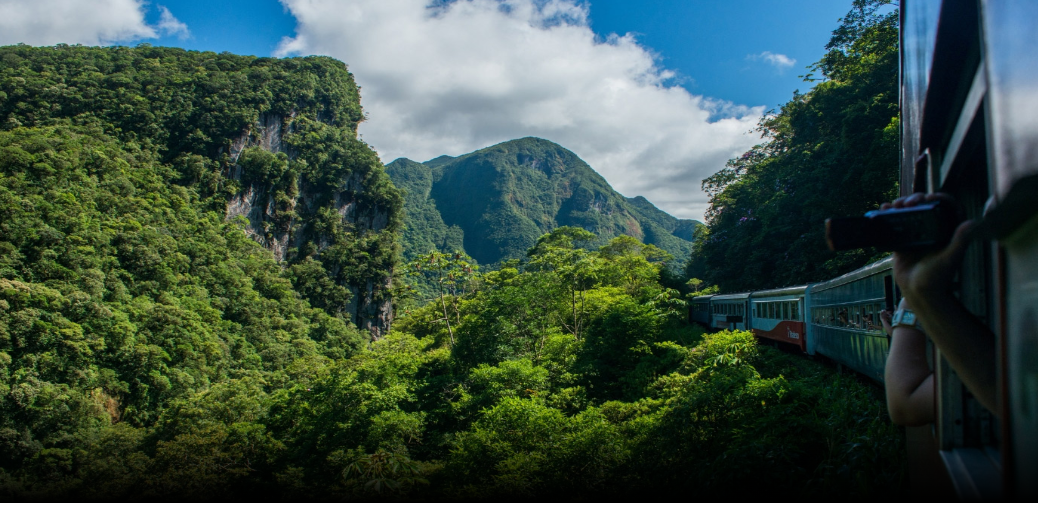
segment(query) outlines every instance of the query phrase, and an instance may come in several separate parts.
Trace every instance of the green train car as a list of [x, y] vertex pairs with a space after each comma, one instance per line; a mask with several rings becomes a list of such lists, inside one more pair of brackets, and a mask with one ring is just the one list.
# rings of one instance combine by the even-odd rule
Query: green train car
[[965, 306], [995, 333], [997, 349], [994, 361], [980, 363], [995, 367], [998, 384], [997, 411], [987, 411], [972, 397], [938, 350], [932, 361], [937, 380], [935, 425], [909, 430], [912, 486], [926, 497], [969, 500], [1038, 500], [1038, 35], [1038, 2], [1031, 0], [901, 0], [901, 194], [941, 191], [953, 195], [971, 218], [980, 219], [985, 238], [972, 243], [958, 276], [958, 295]]

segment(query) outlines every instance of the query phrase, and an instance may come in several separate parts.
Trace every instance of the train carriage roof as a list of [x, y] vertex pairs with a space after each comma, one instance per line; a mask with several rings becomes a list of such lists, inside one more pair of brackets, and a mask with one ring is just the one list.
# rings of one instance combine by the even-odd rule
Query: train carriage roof
[[704, 295], [700, 296], [697, 296], [692, 299], [692, 302], [709, 302], [711, 298], [712, 298], [716, 295]]
[[744, 300], [750, 297], [751, 293], [749, 291], [744, 293], [731, 294], [719, 295], [713, 296], [712, 301], [725, 301]]
[[892, 256], [879, 261], [831, 280], [810, 285], [812, 292], [821, 291], [843, 285], [892, 269]]
[[772, 289], [750, 293], [752, 298], [760, 298], [781, 296], [800, 295], [804, 295], [809, 285], [801, 285], [799, 286], [789, 287], [778, 289]]

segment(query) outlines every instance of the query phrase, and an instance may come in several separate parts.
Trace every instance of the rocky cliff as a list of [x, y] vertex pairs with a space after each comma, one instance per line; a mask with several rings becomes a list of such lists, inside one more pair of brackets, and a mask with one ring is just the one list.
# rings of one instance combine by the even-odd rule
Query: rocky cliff
[[[264, 180], [248, 173], [240, 158], [248, 151], [257, 149], [282, 161], [289, 169], [297, 164], [301, 152], [285, 141], [292, 140], [295, 119], [298, 114], [294, 111], [285, 116], [266, 113], [231, 142], [228, 153], [227, 179], [240, 183], [240, 189], [227, 201], [226, 218], [232, 220], [244, 218], [243, 228], [250, 237], [272, 252], [277, 260], [287, 266], [307, 257], [321, 261], [337, 284], [349, 290], [349, 303], [333, 307], [345, 314], [360, 328], [367, 330], [377, 339], [388, 331], [392, 320], [392, 305], [388, 292], [391, 285], [391, 269], [371, 276], [355, 276], [344, 267], [351, 264], [337, 261], [336, 254], [349, 249], [341, 247], [343, 234], [349, 240], [372, 238], [376, 241], [384, 240], [379, 235], [396, 229], [394, 219], [400, 209], [398, 204], [367, 201], [371, 193], [367, 189], [373, 173], [382, 173], [378, 166], [368, 169], [348, 169], [346, 173], [334, 177], [335, 186], [328, 190], [327, 183], [315, 182], [306, 175], [292, 175], [286, 188], [281, 181]], [[327, 222], [330, 213], [331, 225], [318, 227], [315, 223]]]

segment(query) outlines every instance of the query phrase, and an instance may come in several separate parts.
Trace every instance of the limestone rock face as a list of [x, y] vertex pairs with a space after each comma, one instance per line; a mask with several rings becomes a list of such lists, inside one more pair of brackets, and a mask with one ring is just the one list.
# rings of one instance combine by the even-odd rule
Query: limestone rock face
[[[343, 227], [358, 235], [382, 232], [390, 228], [392, 213], [384, 206], [365, 202], [365, 176], [361, 173], [348, 173], [332, 191], [325, 186], [309, 182], [305, 176], [297, 179], [297, 194], [288, 200], [288, 209], [296, 214], [287, 220], [277, 214], [275, 185], [254, 181], [243, 180], [243, 169], [237, 160], [247, 148], [257, 147], [274, 154], [283, 153], [291, 163], [299, 154], [286, 140], [290, 136], [296, 112], [284, 117], [268, 114], [261, 115], [257, 122], [232, 140], [228, 150], [229, 160], [226, 177], [241, 182], [241, 189], [227, 201], [226, 218], [232, 220], [242, 217], [248, 222], [243, 227], [249, 236], [274, 254], [277, 261], [287, 265], [306, 243], [312, 243], [318, 256], [334, 244], [333, 235], [312, 229], [312, 221], [324, 207], [333, 209]], [[369, 331], [376, 340], [387, 333], [392, 323], [392, 306], [389, 294], [392, 270], [383, 275], [357, 283], [336, 279], [337, 283], [351, 291], [352, 297], [342, 310], [358, 328]], [[332, 277], [343, 275], [340, 265], [325, 264]]]

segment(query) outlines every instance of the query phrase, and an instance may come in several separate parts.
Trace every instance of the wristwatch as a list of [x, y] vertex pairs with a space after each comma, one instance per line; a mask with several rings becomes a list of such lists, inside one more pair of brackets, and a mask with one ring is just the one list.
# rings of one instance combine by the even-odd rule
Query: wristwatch
[[892, 329], [900, 326], [913, 328], [922, 332], [924, 331], [914, 312], [905, 308], [900, 308], [893, 314], [891, 325]]

